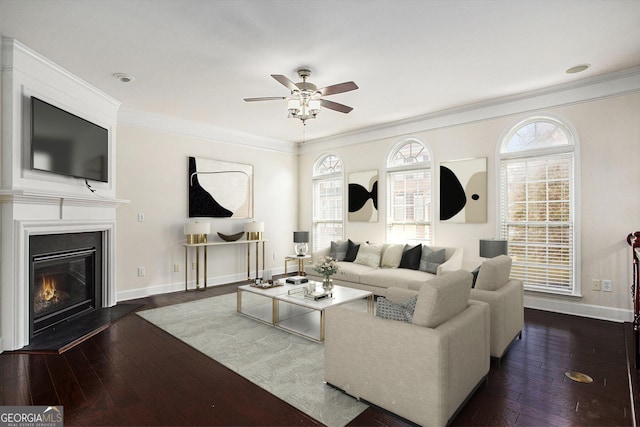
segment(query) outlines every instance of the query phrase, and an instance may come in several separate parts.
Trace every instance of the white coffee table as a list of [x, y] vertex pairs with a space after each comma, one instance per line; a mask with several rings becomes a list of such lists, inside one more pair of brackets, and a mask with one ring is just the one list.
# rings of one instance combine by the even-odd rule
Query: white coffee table
[[[363, 299], [367, 300], [367, 312], [373, 315], [374, 297], [372, 292], [340, 286], [335, 286], [332, 290], [332, 297], [317, 301], [305, 298], [302, 291], [289, 296], [289, 290], [301, 290], [306, 285], [287, 285], [265, 289], [257, 288], [250, 285], [243, 285], [238, 288], [237, 301], [237, 311], [241, 314], [317, 342], [324, 342], [324, 316], [326, 308]], [[252, 297], [251, 303], [247, 304], [243, 297], [245, 293], [250, 293]], [[321, 282], [315, 282], [317, 287], [321, 288]]]

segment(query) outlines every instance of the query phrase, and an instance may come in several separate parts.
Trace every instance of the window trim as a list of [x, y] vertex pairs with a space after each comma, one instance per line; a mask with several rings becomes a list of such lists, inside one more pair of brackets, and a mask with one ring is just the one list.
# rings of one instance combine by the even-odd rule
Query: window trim
[[[313, 165], [311, 184], [312, 207], [311, 212], [311, 247], [315, 248], [315, 227], [317, 223], [326, 223], [329, 221], [323, 220], [317, 222], [315, 218], [316, 208], [315, 204], [316, 200], [315, 194], [316, 184], [318, 181], [339, 179], [342, 181], [342, 208], [341, 215], [342, 231], [343, 233], [341, 239], [344, 239], [346, 222], [345, 219], [346, 200], [345, 195], [345, 170], [344, 163], [340, 155], [334, 152], [329, 152], [319, 155]], [[323, 162], [329, 157], [333, 156], [337, 158], [341, 166], [341, 171], [322, 174], [317, 174], [318, 169]], [[312, 250], [312, 253], [320, 247]]]
[[[581, 257], [581, 176], [580, 143], [579, 136], [574, 126], [565, 118], [552, 113], [535, 114], [515, 121], [502, 132], [495, 147], [495, 189], [496, 193], [495, 206], [496, 217], [495, 230], [496, 236], [501, 236], [502, 223], [501, 218], [501, 186], [502, 160], [537, 158], [565, 153], [573, 155], [573, 189], [574, 193], [572, 204], [574, 210], [573, 225], [574, 232], [573, 263], [574, 284], [572, 292], [566, 292], [550, 289], [541, 289], [537, 287], [525, 287], [525, 292], [543, 295], [582, 298], [582, 289], [581, 272], [582, 268]], [[502, 152], [510, 138], [521, 128], [536, 121], [544, 121], [551, 122], [562, 128], [569, 138], [569, 144], [565, 146], [557, 146], [512, 152]]]

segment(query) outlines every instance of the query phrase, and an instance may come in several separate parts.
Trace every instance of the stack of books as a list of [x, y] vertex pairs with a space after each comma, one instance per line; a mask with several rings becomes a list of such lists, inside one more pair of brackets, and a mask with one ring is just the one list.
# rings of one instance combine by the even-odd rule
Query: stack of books
[[308, 279], [304, 276], [294, 276], [286, 278], [286, 283], [291, 284], [297, 285], [305, 283], [309, 282], [308, 281]]

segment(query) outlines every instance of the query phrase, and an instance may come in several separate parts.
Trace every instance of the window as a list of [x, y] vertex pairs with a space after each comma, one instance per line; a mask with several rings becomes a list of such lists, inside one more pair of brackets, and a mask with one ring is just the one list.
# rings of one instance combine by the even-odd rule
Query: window
[[580, 291], [576, 278], [575, 261], [576, 236], [575, 227], [575, 147], [572, 134], [561, 121], [545, 117], [532, 119], [521, 123], [508, 133], [501, 145], [500, 166], [500, 210], [499, 217], [501, 237], [509, 240], [509, 255], [514, 259], [511, 276], [523, 280], [526, 289], [548, 292], [575, 295]]
[[424, 144], [414, 139], [402, 141], [394, 147], [387, 160], [387, 189], [388, 193], [387, 216], [387, 241], [400, 243], [409, 242], [432, 244], [432, 180], [431, 157], [427, 148]]
[[344, 182], [342, 164], [339, 158], [335, 155], [328, 155], [318, 160], [314, 169], [313, 182], [313, 213], [312, 250], [316, 251], [324, 247], [329, 246], [331, 241], [343, 239], [343, 226], [344, 222], [343, 195]]

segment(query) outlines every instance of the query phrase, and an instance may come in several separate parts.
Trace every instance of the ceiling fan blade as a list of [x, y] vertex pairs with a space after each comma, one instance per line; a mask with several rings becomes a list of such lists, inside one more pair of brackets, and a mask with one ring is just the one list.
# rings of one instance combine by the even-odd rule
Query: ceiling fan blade
[[244, 101], [248, 102], [261, 101], [280, 100], [288, 99], [285, 97], [255, 97], [253, 98], [244, 98]]
[[322, 107], [323, 107], [347, 114], [348, 113], [353, 110], [353, 108], [342, 104], [327, 100], [323, 99], [321, 99], [321, 103]]
[[346, 92], [358, 89], [358, 86], [352, 81], [346, 82], [325, 87], [318, 90], [321, 94], [321, 95], [326, 96]]
[[289, 89], [293, 92], [298, 90], [298, 88], [290, 79], [283, 75], [278, 75], [272, 74], [271, 76], [280, 83]]

